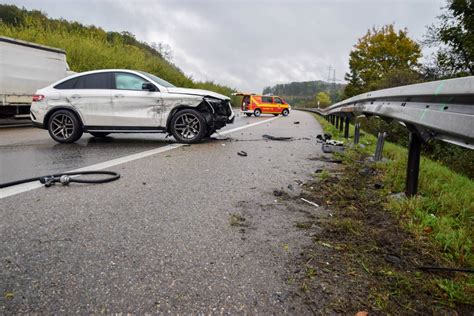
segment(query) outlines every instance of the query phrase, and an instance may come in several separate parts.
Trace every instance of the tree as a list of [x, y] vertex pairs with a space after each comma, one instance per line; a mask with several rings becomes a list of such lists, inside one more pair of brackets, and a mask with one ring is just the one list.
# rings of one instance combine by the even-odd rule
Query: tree
[[379, 89], [381, 84], [385, 82], [385, 76], [388, 74], [402, 73], [406, 75], [413, 74], [419, 67], [418, 60], [421, 56], [421, 48], [416, 42], [409, 38], [407, 29], [395, 31], [393, 23], [382, 27], [380, 29], [374, 28], [370, 30], [360, 39], [351, 52], [349, 62], [350, 72], [345, 74], [345, 78], [349, 83], [345, 90], [345, 96], [348, 97], [372, 90]]
[[432, 63], [431, 67], [427, 67], [428, 74], [435, 77], [430, 79], [437, 79], [451, 77], [470, 75], [474, 75], [474, 1], [470, 0], [449, 0], [446, 8], [446, 12], [439, 16], [439, 25], [430, 25], [424, 39], [423, 44], [433, 47], [438, 47], [438, 50]]
[[407, 85], [418, 83], [422, 81], [422, 77], [420, 73], [411, 69], [393, 69], [386, 74], [377, 84], [376, 89], [382, 89]]
[[315, 97], [316, 102], [319, 107], [324, 108], [328, 106], [332, 103], [331, 99], [328, 93], [324, 92], [319, 92]]
[[159, 52], [163, 58], [170, 62], [172, 62], [173, 58], [173, 53], [170, 45], [163, 42], [158, 42], [160, 43], [152, 43], [152, 48]]

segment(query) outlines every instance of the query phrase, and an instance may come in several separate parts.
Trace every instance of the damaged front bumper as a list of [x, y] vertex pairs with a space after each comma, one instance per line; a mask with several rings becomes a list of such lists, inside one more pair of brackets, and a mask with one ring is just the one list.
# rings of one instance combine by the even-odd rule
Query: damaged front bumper
[[217, 129], [223, 127], [227, 124], [233, 124], [235, 117], [235, 113], [234, 113], [231, 105], [230, 100], [224, 100], [212, 98], [206, 98], [204, 99], [211, 109], [211, 117], [215, 127], [213, 128]]

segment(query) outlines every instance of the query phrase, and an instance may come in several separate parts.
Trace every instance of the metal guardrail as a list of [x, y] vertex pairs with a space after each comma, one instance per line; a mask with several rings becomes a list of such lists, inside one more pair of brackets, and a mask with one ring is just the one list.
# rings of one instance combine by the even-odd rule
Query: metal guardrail
[[410, 134], [409, 153], [407, 171], [406, 194], [410, 196], [416, 194], [418, 178], [421, 144], [431, 139], [437, 139], [468, 148], [474, 149], [474, 76], [430, 82], [375, 91], [362, 94], [342, 101], [324, 109], [312, 109], [311, 111], [324, 116], [339, 129], [344, 130], [345, 138], [349, 136], [349, 123], [351, 119], [360, 115], [369, 116], [377, 116], [387, 121], [398, 121], [407, 127]]
[[320, 111], [321, 115], [342, 114], [350, 116], [365, 115], [375, 115], [387, 119], [392, 119], [416, 128], [425, 141], [434, 138], [453, 143], [467, 148], [474, 149], [474, 76], [417, 84], [365, 93], [340, 102]]

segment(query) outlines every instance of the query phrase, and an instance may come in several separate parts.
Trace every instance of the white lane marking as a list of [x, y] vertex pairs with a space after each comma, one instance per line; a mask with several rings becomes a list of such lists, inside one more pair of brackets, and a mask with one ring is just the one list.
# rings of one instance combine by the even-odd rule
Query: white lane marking
[[[171, 144], [166, 146], [126, 156], [95, 164], [85, 167], [68, 171], [69, 172], [77, 172], [89, 170], [100, 170], [112, 167], [117, 165], [144, 158], [153, 155], [175, 149], [184, 146], [184, 144]], [[29, 182], [31, 183], [26, 183], [1, 189], [0, 190], [0, 199], [10, 196], [25, 192], [42, 187], [43, 185], [38, 182]], [[265, 123], [277, 119], [278, 117], [273, 118], [238, 127], [221, 132], [220, 135], [224, 135], [244, 129]]]
[[275, 120], [276, 119], [280, 117], [275, 117], [269, 119], [253, 123], [234, 128], [235, 129], [226, 130], [222, 132], [219, 132], [220, 135], [225, 135], [234, 132], [244, 129], [254, 126], [258, 125]]

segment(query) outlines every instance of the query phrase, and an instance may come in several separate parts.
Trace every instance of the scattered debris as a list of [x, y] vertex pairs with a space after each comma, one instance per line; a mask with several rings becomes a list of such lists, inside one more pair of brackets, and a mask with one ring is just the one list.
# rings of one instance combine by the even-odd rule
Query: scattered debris
[[4, 295], [5, 300], [11, 300], [15, 297], [13, 292], [5, 292]]
[[265, 134], [263, 135], [262, 136], [262, 137], [270, 140], [283, 141], [291, 140], [294, 138], [292, 137], [288, 137], [274, 136]]
[[320, 169], [317, 169], [313, 172], [316, 173], [320, 173], [324, 170]]
[[401, 258], [397, 255], [391, 254], [387, 254], [386, 256], [385, 254], [384, 260], [388, 262], [396, 265], [400, 264], [401, 260]]
[[359, 175], [364, 176], [368, 176], [373, 174], [374, 170], [372, 168], [366, 167], [364, 167], [358, 171]]
[[294, 189], [293, 185], [291, 184], [289, 184], [287, 188], [288, 188], [288, 189], [293, 191]]
[[319, 244], [327, 248], [332, 248], [334, 247], [330, 244], [325, 242], [319, 241], [318, 242]]
[[316, 137], [318, 141], [319, 142], [321, 143], [326, 142], [332, 138], [332, 135], [330, 134], [322, 134], [324, 135], [318, 134]]
[[375, 183], [374, 186], [375, 189], [382, 189], [384, 186], [384, 184], [382, 183]]
[[246, 219], [240, 215], [238, 214], [231, 213], [230, 216], [229, 223], [230, 221], [230, 226], [244, 227], [249, 225], [246, 225], [245, 223]]
[[299, 121], [295, 121], [295, 122], [292, 123], [294, 124], [300, 124], [300, 122]]
[[344, 152], [345, 148], [343, 146], [337, 145], [333, 145], [325, 143], [323, 143], [322, 146], [322, 151], [325, 153], [333, 153], [337, 152], [340, 153]]
[[238, 154], [238, 155], [243, 157], [247, 157], [249, 155], [244, 151], [240, 151], [236, 153]]
[[339, 164], [343, 162], [342, 159], [334, 159], [324, 156], [319, 159], [319, 160], [331, 163], [335, 163]]
[[301, 200], [307, 203], [316, 207], [319, 207], [319, 205], [306, 199], [302, 198], [300, 198]]
[[280, 190], [274, 190], [273, 192], [274, 196], [279, 197], [284, 195], [284, 192]]
[[343, 146], [344, 144], [344, 142], [343, 141], [333, 140], [326, 140], [326, 144], [327, 144], [335, 146]]

